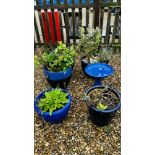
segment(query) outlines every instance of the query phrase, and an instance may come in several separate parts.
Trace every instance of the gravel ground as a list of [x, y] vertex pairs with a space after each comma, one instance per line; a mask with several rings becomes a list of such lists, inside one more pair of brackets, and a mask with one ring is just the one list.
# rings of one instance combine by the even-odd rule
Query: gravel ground
[[[62, 123], [58, 124], [50, 124], [39, 118], [36, 112], [34, 112], [34, 154], [37, 155], [97, 155], [120, 155], [121, 147], [121, 111], [119, 110], [115, 115], [109, 125], [103, 127], [99, 127], [93, 124], [89, 118], [89, 115], [87, 107], [85, 103], [82, 99], [84, 91], [80, 84], [81, 83], [87, 89], [91, 87], [93, 83], [91, 79], [86, 77], [83, 72], [80, 65], [79, 57], [77, 57], [72, 78], [68, 87], [69, 92], [73, 95], [73, 99], [70, 110], [66, 119]], [[121, 84], [120, 86], [120, 72], [121, 74], [120, 67], [120, 54], [114, 54], [109, 64], [115, 68], [115, 74], [112, 76], [104, 80], [104, 84], [111, 84], [120, 91]], [[35, 69], [34, 78], [34, 87], [35, 91], [34, 94], [35, 96], [41, 91], [50, 87], [45, 78], [41, 67], [37, 68], [39, 69]], [[35, 52], [38, 53], [42, 48], [36, 48]]]

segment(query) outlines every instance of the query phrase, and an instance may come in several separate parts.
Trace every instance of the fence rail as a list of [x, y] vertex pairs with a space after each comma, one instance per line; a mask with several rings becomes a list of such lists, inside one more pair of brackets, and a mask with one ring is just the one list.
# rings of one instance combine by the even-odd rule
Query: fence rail
[[121, 42], [121, 5], [120, 0], [83, 0], [75, 0], [70, 1], [66, 0], [36, 0], [34, 7], [34, 41], [35, 45], [40, 44], [52, 45], [56, 45], [57, 41], [62, 41], [68, 44], [77, 44], [79, 39], [79, 27], [87, 28], [88, 26], [92, 28], [99, 27], [102, 33], [102, 44], [116, 44]]

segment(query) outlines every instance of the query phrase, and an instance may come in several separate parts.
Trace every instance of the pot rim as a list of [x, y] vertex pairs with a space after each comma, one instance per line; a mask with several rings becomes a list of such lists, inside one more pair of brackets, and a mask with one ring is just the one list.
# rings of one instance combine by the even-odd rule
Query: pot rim
[[[106, 60], [104, 61], [94, 62], [97, 63], [102, 63], [109, 64], [110, 60]], [[82, 63], [84, 63], [83, 60], [85, 58], [87, 58], [87, 56], [81, 56], [81, 58], [80, 58]], [[86, 65], [92, 64], [94, 63], [89, 63]], [[85, 64], [86, 64], [86, 63], [85, 62]]]
[[[50, 113], [48, 112], [43, 112], [42, 114], [42, 111], [37, 105], [39, 101], [39, 100], [41, 97], [40, 96], [44, 94], [44, 93], [52, 90], [59, 89], [57, 88], [51, 88], [47, 89], [39, 93], [36, 97], [34, 101], [35, 112], [37, 109], [37, 113], [41, 113], [39, 114], [46, 116], [44, 115], [49, 116], [50, 116]], [[60, 89], [67, 93], [69, 98], [67, 103], [60, 109], [53, 112], [51, 116], [56, 115], [60, 113], [70, 104], [71, 104], [72, 98], [71, 94], [66, 90], [64, 89], [59, 88]]]
[[[90, 103], [89, 105], [87, 101], [85, 101], [88, 107], [98, 112], [107, 113], [111, 113], [116, 112], [119, 108], [120, 110], [121, 104], [121, 95], [117, 90], [113, 88], [108, 86], [107, 88], [111, 90], [112, 90], [112, 93], [113, 91], [118, 98], [119, 99], [119, 103], [118, 103], [116, 107], [115, 105], [115, 108], [108, 110], [104, 109], [106, 110], [100, 110], [91, 106], [90, 107]], [[94, 86], [89, 89], [85, 92], [87, 96], [87, 94], [90, 94], [88, 93], [94, 89], [99, 88], [104, 88], [106, 87], [101, 85], [99, 86]]]
[[51, 73], [63, 73], [68, 71], [73, 68], [72, 67], [72, 66], [68, 68], [64, 71], [55, 72], [51, 71], [50, 72], [44, 64], [43, 67], [43, 68], [46, 72]]

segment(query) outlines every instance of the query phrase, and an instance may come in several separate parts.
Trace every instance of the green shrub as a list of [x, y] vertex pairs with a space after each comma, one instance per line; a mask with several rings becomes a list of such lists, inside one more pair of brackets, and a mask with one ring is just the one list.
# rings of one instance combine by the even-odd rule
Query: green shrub
[[93, 57], [91, 56], [95, 55], [96, 52], [98, 52], [99, 46], [101, 39], [101, 30], [97, 27], [96, 29], [90, 28], [88, 27], [86, 30], [86, 32], [82, 26], [80, 29], [80, 39], [78, 44], [77, 49], [81, 54], [84, 54], [88, 56], [86, 57]]
[[40, 99], [38, 106], [42, 111], [43, 112], [49, 112], [51, 116], [53, 112], [54, 111], [60, 109], [65, 106], [68, 102], [68, 97], [67, 99], [68, 94], [64, 92], [60, 89], [55, 89], [47, 92], [46, 91], [44, 95], [46, 96], [45, 97]]
[[87, 28], [86, 31], [81, 26], [80, 31], [80, 38], [79, 43], [77, 47], [77, 49], [80, 53], [82, 55], [86, 56], [85, 61], [89, 63], [102, 62], [106, 62], [110, 60], [113, 52], [113, 48], [109, 47], [109, 45], [103, 48], [100, 48], [101, 38], [101, 31], [98, 27], [95, 29], [91, 28]]
[[[37, 56], [38, 61], [36, 60], [33, 62], [37, 62], [36, 63], [37, 66], [39, 61], [40, 64], [44, 64], [47, 68], [50, 71], [57, 72], [61, 71], [65, 71], [68, 68], [72, 66], [73, 66], [74, 62], [74, 58], [76, 54], [75, 50], [74, 50], [73, 46], [69, 47], [65, 47], [67, 46], [61, 42], [58, 42], [58, 44], [57, 48], [53, 51], [51, 52], [50, 50], [46, 49], [44, 49], [44, 51], [40, 58], [38, 57]], [[36, 59], [36, 55], [35, 58]]]

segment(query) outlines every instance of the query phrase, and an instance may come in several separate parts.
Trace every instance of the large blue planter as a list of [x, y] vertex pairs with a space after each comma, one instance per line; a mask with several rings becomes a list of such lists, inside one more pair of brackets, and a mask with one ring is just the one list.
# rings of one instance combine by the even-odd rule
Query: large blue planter
[[65, 92], [68, 93], [68, 98], [69, 100], [67, 104], [62, 108], [58, 110], [53, 112], [51, 116], [50, 116], [49, 112], [44, 112], [43, 114], [41, 110], [37, 105], [40, 99], [44, 97], [44, 93], [51, 90], [54, 90], [54, 88], [50, 88], [50, 89], [44, 91], [39, 94], [35, 99], [34, 104], [34, 108], [36, 112], [37, 112], [40, 117], [42, 117], [47, 121], [51, 123], [58, 123], [62, 121], [67, 115], [70, 108], [71, 103], [72, 99], [72, 96], [67, 92], [69, 91], [61, 89]]
[[[86, 102], [87, 105], [89, 110], [91, 121], [92, 119], [92, 122], [98, 126], [103, 126], [108, 124], [112, 118], [115, 113], [120, 109], [121, 105], [121, 96], [119, 92], [113, 88], [109, 87], [106, 87], [109, 89], [116, 95], [119, 100], [119, 102], [116, 106], [115, 108], [108, 110], [100, 110], [89, 105], [87, 101]], [[90, 94], [88, 93], [90, 92], [94, 89], [98, 88], [102, 89], [106, 88], [103, 86], [94, 86], [92, 87], [88, 90], [86, 91], [86, 95]]]
[[56, 72], [48, 71], [46, 67], [44, 66], [43, 65], [43, 69], [45, 76], [49, 79], [47, 80], [55, 81], [59, 81], [67, 79], [68, 77], [72, 75], [73, 67], [68, 68], [66, 71]]

